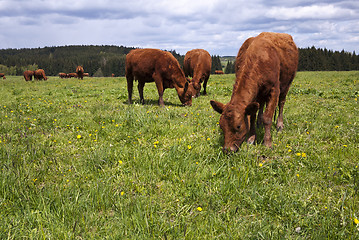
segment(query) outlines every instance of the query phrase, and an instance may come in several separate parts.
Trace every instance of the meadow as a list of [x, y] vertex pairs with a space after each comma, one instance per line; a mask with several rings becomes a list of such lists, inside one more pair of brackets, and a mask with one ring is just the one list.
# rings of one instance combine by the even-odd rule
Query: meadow
[[134, 87], [134, 105], [127, 105], [126, 78], [86, 78], [82, 80], [50, 77], [48, 81], [25, 82], [21, 76], [7, 76], [6, 80], [0, 80], [0, 239], [359, 239], [359, 116], [358, 112], [359, 72], [345, 72], [298, 72], [288, 95], [284, 111], [284, 130], [278, 133], [272, 126], [273, 149], [262, 146], [263, 129], [258, 129], [258, 144], [250, 145], [244, 143], [238, 152], [229, 154], [222, 152], [223, 135], [218, 123], [220, 115], [211, 108], [209, 101], [213, 99], [227, 103], [231, 97], [234, 75], [214, 75], [210, 77], [207, 89], [208, 95], [193, 99], [193, 107], [182, 107], [174, 88], [164, 91], [165, 108], [159, 107], [157, 90], [153, 83], [146, 84], [144, 91], [145, 105], [139, 104], [138, 88]]

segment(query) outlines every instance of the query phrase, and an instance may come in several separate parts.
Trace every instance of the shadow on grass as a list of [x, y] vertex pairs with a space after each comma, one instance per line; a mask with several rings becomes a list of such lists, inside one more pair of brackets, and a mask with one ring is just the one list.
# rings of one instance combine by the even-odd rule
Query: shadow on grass
[[[159, 106], [158, 101], [159, 100], [155, 100], [149, 99], [151, 100], [145, 100], [145, 103], [142, 105], [148, 105]], [[166, 101], [164, 101], [164, 105], [166, 106], [179, 107], [185, 107], [185, 106], [179, 103], [174, 103]], [[133, 99], [132, 104], [137, 104], [141, 105], [143, 104], [141, 104], [139, 100], [134, 100]], [[130, 105], [127, 100], [123, 102], [123, 104], [127, 104]]]

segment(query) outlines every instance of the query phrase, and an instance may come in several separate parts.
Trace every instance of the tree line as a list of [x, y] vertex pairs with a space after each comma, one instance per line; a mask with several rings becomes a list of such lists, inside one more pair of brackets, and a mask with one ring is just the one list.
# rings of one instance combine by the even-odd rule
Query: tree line
[[[59, 71], [67, 73], [74, 72], [78, 65], [82, 65], [87, 73], [91, 76], [111, 76], [113, 73], [116, 76], [125, 76], [125, 62], [126, 54], [135, 48], [120, 46], [99, 46], [87, 45], [85, 46], [70, 46], [16, 49], [0, 49], [0, 72], [10, 75], [22, 75], [25, 70], [34, 70], [40, 68], [44, 69], [47, 75], [52, 76], [58, 75]], [[359, 70], [359, 56], [354, 52], [352, 53], [344, 51], [335, 51], [318, 48], [313, 47], [303, 48], [299, 48], [299, 58], [298, 71], [340, 71]], [[212, 58], [212, 74], [216, 70], [224, 70], [224, 73], [234, 73], [234, 67], [235, 63], [232, 60], [222, 65], [220, 56], [214, 55]], [[184, 55], [179, 54], [175, 50], [170, 51], [183, 66]]]
[[[344, 51], [334, 51], [320, 48], [316, 48], [314, 47], [303, 48], [299, 48], [299, 54], [298, 71], [344, 71], [359, 70], [359, 55], [356, 54], [355, 51], [352, 53]], [[235, 63], [231, 61], [228, 61], [225, 68], [225, 73], [235, 73]]]

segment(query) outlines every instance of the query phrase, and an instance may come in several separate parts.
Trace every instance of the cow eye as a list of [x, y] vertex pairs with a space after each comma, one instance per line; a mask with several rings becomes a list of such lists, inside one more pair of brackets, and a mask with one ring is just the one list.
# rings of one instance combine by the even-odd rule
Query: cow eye
[[242, 126], [238, 125], [237, 125], [236, 129], [239, 130], [240, 130], [240, 127]]

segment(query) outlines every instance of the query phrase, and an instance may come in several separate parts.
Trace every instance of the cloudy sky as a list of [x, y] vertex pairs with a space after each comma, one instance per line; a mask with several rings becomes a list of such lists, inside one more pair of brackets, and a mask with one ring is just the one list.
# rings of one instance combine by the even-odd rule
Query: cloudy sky
[[190, 49], [201, 48], [208, 50], [212, 55], [235, 55], [245, 39], [255, 36], [264, 31], [283, 32], [291, 34], [299, 47], [303, 48], [312, 46], [334, 50], [342, 50], [359, 53], [359, 0], [340, 1], [334, 0], [245, 0], [177, 0], [173, 1], [165, 0], [38, 0], [0, 0], [0, 49], [13, 48], [33, 48], [49, 46], [80, 45], [111, 45], [147, 48], [147, 47], [171, 50], [184, 54]]

